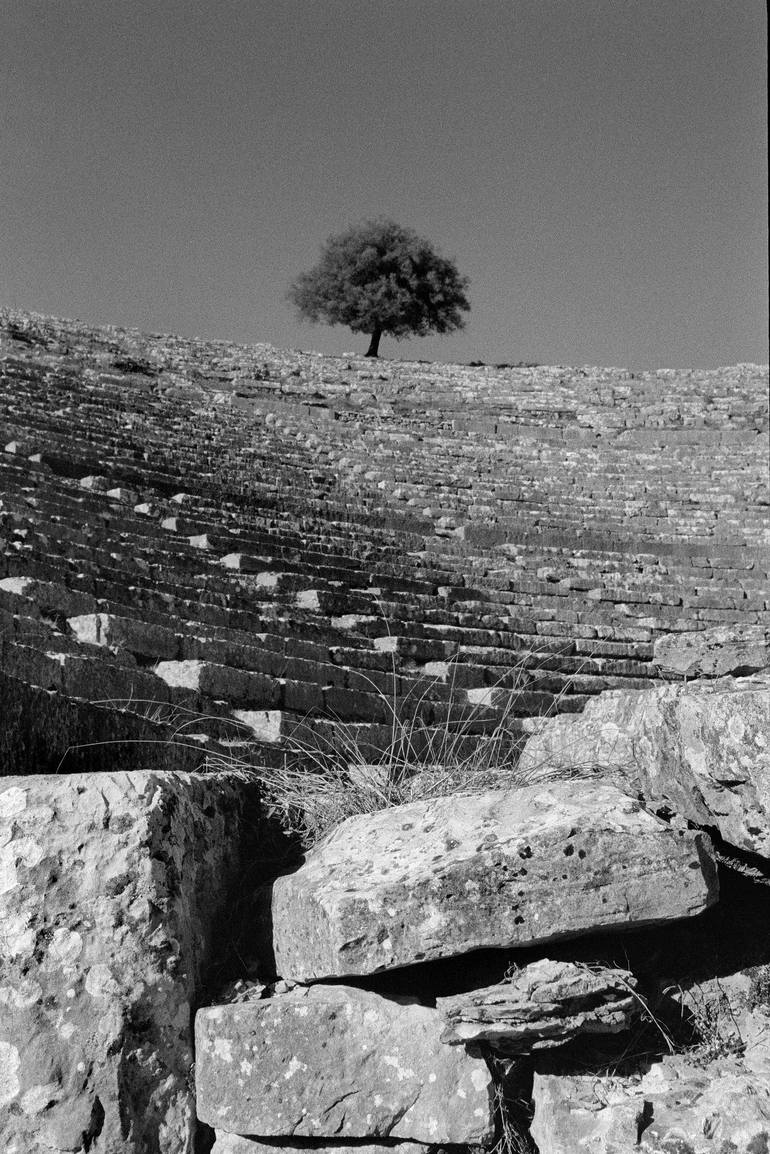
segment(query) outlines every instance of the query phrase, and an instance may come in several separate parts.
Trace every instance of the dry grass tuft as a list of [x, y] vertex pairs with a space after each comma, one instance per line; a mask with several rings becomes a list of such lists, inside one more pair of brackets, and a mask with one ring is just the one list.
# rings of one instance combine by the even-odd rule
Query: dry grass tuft
[[[480, 790], [505, 789], [535, 782], [590, 775], [584, 767], [550, 769], [546, 764], [521, 773], [515, 767], [527, 737], [518, 719], [520, 696], [536, 687], [537, 677], [521, 662], [505, 674], [505, 689], [499, 683], [491, 687], [490, 694], [505, 701], [489, 733], [471, 737], [489, 718], [489, 706], [460, 702], [454, 680], [457, 666], [453, 664], [449, 700], [443, 703], [446, 719], [438, 726], [430, 725], [430, 692], [439, 680], [434, 678], [417, 696], [399, 700], [395, 691], [399, 679], [394, 664], [392, 697], [371, 684], [386, 709], [390, 734], [386, 748], [376, 754], [363, 745], [355, 726], [338, 723], [333, 739], [304, 722], [287, 741], [287, 754], [283, 767], [266, 769], [242, 763], [261, 783], [268, 808], [288, 831], [298, 836], [306, 849], [320, 842], [350, 816], [369, 814], [399, 805]], [[563, 690], [547, 713], [534, 721], [544, 724], [558, 709]], [[221, 757], [207, 760], [208, 768], [225, 768]]]

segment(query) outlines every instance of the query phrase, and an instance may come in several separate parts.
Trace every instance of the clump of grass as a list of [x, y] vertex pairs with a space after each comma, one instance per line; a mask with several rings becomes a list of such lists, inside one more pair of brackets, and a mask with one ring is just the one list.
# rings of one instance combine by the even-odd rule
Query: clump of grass
[[[505, 695], [501, 711], [489, 715], [486, 705], [469, 706], [459, 700], [455, 679], [458, 665], [452, 662], [448, 699], [441, 703], [446, 718], [438, 725], [431, 725], [431, 691], [440, 681], [435, 677], [419, 693], [400, 700], [397, 693], [398, 677], [394, 659], [392, 695], [386, 694], [363, 674], [358, 675], [376, 691], [387, 714], [389, 738], [384, 748], [376, 752], [364, 745], [355, 726], [338, 723], [331, 738], [305, 721], [287, 740], [287, 755], [282, 768], [249, 768], [259, 778], [268, 807], [286, 829], [307, 848], [324, 840], [338, 825], [351, 816], [368, 814], [403, 804], [481, 790], [508, 789], [518, 785], [590, 775], [593, 768], [535, 766], [519, 774], [515, 766], [527, 737], [518, 721], [520, 695], [535, 688], [537, 679], [522, 660], [489, 689], [492, 695]], [[557, 709], [566, 686], [540, 721], [544, 724]], [[212, 769], [225, 767], [220, 757], [207, 762]], [[492, 725], [491, 733], [476, 735], [486, 721]]]
[[[356, 675], [377, 695], [387, 718], [385, 747], [363, 740], [358, 725], [338, 721], [330, 733], [306, 717], [284, 741], [283, 765], [266, 768], [250, 750], [250, 727], [232, 717], [208, 716], [180, 705], [135, 698], [103, 700], [95, 704], [111, 705], [170, 731], [165, 737], [118, 739], [87, 744], [168, 744], [200, 752], [202, 769], [241, 774], [246, 781], [259, 783], [268, 812], [306, 849], [323, 840], [346, 819], [417, 801], [482, 790], [505, 789], [540, 782], [595, 776], [595, 764], [538, 764], [518, 769], [518, 758], [529, 736], [556, 714], [569, 685], [567, 680], [546, 711], [526, 729], [520, 722], [522, 695], [537, 690], [540, 675], [537, 663], [540, 651], [528, 651], [487, 690], [490, 702], [470, 706], [463, 690], [456, 683], [458, 660], [447, 662], [449, 681], [439, 676], [421, 682], [403, 698], [399, 697], [400, 676], [393, 653], [389, 693], [359, 670]], [[233, 727], [239, 739], [207, 750], [198, 729], [206, 721]], [[552, 657], [554, 652], [545, 649], [542, 655]], [[443, 720], [435, 721], [436, 708]]]

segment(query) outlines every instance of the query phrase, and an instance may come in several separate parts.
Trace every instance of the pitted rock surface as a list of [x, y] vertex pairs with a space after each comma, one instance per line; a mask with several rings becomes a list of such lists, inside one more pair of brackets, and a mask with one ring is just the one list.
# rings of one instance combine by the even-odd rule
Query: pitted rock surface
[[535, 1116], [530, 1130], [541, 1154], [699, 1154], [750, 1154], [767, 1149], [770, 1142], [770, 1082], [765, 1078], [745, 1071], [739, 1061], [725, 1058], [703, 1066], [692, 1065], [685, 1057], [671, 1057], [654, 1064], [641, 1078], [614, 1078], [606, 1075], [560, 1076], [535, 1074], [533, 1093]]
[[563, 1044], [584, 1033], [616, 1033], [627, 1028], [639, 1005], [635, 998], [636, 980], [630, 972], [616, 969], [581, 966], [571, 963], [541, 959], [515, 972], [509, 980], [463, 994], [437, 998], [437, 1008], [446, 1025], [441, 1039], [451, 1045], [481, 1041], [502, 1054], [526, 1053]]
[[690, 822], [713, 827], [733, 846], [770, 858], [770, 674], [744, 678], [704, 681], [633, 692], [612, 691], [592, 701], [580, 717], [552, 719], [528, 742], [519, 765], [523, 772], [539, 773], [577, 765], [625, 778], [634, 792], [639, 791], [649, 806], [665, 805]]
[[0, 778], [0, 1149], [9, 1154], [49, 1154], [53, 1151], [90, 1151], [97, 1154], [174, 1154], [190, 1149], [195, 1121], [190, 1075], [193, 1058], [191, 1014], [209, 952], [215, 919], [236, 868], [238, 830], [244, 803], [243, 785], [227, 775], [118, 773]]
[[691, 916], [717, 900], [717, 883], [708, 840], [703, 835], [672, 830], [611, 785], [580, 781], [566, 781], [511, 790], [459, 795], [397, 807], [344, 821], [325, 842], [310, 851], [300, 869], [273, 882], [272, 913], [276, 967], [283, 976], [302, 981], [373, 972], [493, 946], [506, 947], [543, 943], [594, 930], [635, 926]]
[[196, 1017], [196, 1081], [198, 1117], [218, 1129], [245, 1135], [347, 1138], [401, 1138], [426, 1143], [484, 1143], [493, 1137], [492, 1080], [482, 1056], [440, 1044], [441, 1021], [435, 1010], [409, 1002], [386, 999], [368, 991], [331, 985], [297, 988], [286, 994], [250, 1004], [234, 1003], [200, 1009]]

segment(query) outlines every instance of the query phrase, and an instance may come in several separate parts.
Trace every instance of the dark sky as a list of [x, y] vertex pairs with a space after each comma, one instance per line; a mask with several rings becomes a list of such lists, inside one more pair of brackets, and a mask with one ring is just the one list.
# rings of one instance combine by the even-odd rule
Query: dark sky
[[298, 323], [283, 296], [290, 279], [314, 262], [327, 235], [383, 213], [427, 237], [471, 279], [472, 312], [464, 333], [381, 344], [384, 357], [682, 367], [767, 360], [765, 11], [760, 0], [50, 0], [0, 0], [0, 303], [83, 320], [333, 352], [366, 348], [361, 334]]

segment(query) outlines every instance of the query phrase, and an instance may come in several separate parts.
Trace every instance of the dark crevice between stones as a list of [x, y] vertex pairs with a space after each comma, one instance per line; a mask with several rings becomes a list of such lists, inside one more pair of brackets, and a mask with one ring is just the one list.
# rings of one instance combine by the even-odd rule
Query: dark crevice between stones
[[105, 1117], [105, 1112], [99, 1097], [95, 1096], [93, 1104], [91, 1117], [87, 1131], [83, 1132], [82, 1143], [82, 1149], [87, 1154], [92, 1148], [94, 1143], [101, 1133], [103, 1128]]
[[756, 853], [739, 848], [724, 840], [715, 826], [699, 826], [692, 823], [688, 823], [692, 829], [698, 829], [708, 834], [712, 842], [716, 858], [720, 866], [735, 873], [740, 874], [758, 885], [770, 887], [770, 860]]
[[[267, 880], [287, 871], [299, 855], [297, 840], [289, 837], [276, 820], [266, 815], [262, 803], [261, 792], [257, 784], [244, 783], [244, 808], [241, 819], [240, 861], [228, 893], [210, 931], [211, 950], [203, 965], [201, 981], [191, 1008], [191, 1031], [194, 1046], [194, 1020], [197, 1009], [220, 1001], [223, 988], [237, 979], [258, 979], [263, 981], [275, 972], [275, 963], [272, 951], [272, 924]], [[196, 1120], [192, 1154], [209, 1154], [214, 1141], [214, 1130], [205, 1123]], [[195, 1093], [194, 1066], [191, 1076], [191, 1090]]]
[[[534, 1064], [528, 1057], [504, 1058], [487, 1051], [486, 1060], [494, 1081], [496, 1096], [495, 1121], [496, 1125], [496, 1140], [491, 1149], [491, 1154], [538, 1154], [538, 1148], [530, 1134], [530, 1126], [534, 1115], [533, 1086]], [[516, 1145], [510, 1145], [515, 1140]]]

